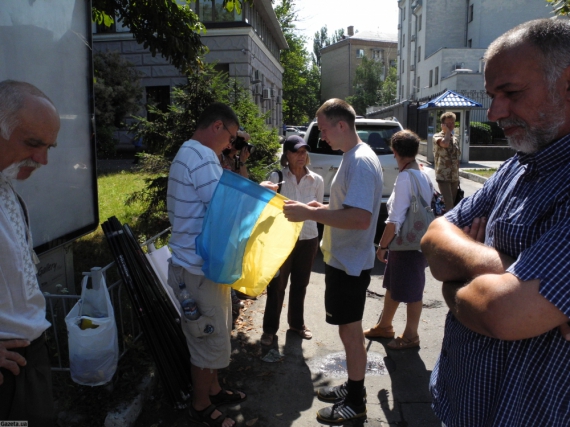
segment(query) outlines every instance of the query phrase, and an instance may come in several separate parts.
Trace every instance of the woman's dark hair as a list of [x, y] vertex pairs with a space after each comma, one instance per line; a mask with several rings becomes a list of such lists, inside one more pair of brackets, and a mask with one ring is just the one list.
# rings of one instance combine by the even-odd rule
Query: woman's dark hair
[[420, 139], [418, 135], [412, 131], [408, 130], [403, 130], [396, 133], [391, 137], [390, 144], [392, 150], [396, 152], [399, 156], [404, 157], [414, 157], [418, 154]]

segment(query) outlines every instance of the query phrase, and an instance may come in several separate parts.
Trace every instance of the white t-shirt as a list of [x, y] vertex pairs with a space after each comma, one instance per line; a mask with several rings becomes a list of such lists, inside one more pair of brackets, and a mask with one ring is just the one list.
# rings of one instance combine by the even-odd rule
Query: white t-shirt
[[201, 268], [204, 260], [196, 254], [195, 239], [201, 232], [205, 213], [222, 174], [222, 168], [219, 160], [214, 151], [195, 140], [188, 140], [181, 146], [171, 165], [168, 183], [167, 200], [167, 208], [170, 222], [172, 226], [172, 232], [169, 244], [172, 251], [172, 263], [186, 268], [191, 273], [197, 275], [203, 275]]
[[360, 208], [373, 214], [367, 230], [343, 229], [332, 227], [325, 225], [321, 247], [324, 256], [324, 260], [328, 265], [342, 270], [352, 276], [359, 276], [363, 270], [373, 268], [375, 256], [374, 239], [381, 202], [383, 181], [383, 176], [380, 161], [372, 149], [366, 143], [360, 143], [344, 154], [343, 158], [331, 185], [329, 209], [336, 210], [346, 207]]
[[39, 337], [51, 325], [46, 319], [46, 303], [37, 281], [35, 264], [38, 260], [33, 251], [33, 244], [29, 227], [26, 221], [25, 205], [18, 197], [9, 180], [0, 171], [0, 339], [26, 339], [31, 341]]

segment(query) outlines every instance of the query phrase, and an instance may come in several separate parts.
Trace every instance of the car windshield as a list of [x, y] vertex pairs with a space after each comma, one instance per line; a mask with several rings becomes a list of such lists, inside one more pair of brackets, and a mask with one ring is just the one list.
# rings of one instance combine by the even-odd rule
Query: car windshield
[[[368, 143], [377, 155], [391, 154], [392, 150], [390, 149], [389, 142], [392, 135], [400, 130], [400, 127], [389, 124], [382, 125], [376, 124], [362, 124], [356, 123], [357, 133], [362, 141]], [[313, 153], [342, 155], [342, 151], [339, 150], [333, 151], [327, 143], [320, 139], [320, 131], [316, 125], [311, 128], [311, 133], [307, 139]]]

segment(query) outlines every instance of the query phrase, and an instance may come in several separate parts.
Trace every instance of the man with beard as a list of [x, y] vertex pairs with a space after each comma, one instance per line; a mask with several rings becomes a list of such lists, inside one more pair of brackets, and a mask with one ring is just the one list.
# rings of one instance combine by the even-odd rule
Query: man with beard
[[490, 45], [485, 55], [485, 87], [492, 100], [488, 113], [489, 119], [497, 121], [517, 153], [500, 168], [475, 195], [463, 201], [451, 212], [433, 222], [421, 243], [435, 279], [443, 281], [442, 293], [450, 310], [447, 316], [441, 354], [432, 374], [430, 387], [433, 397], [433, 409], [446, 426], [570, 426], [570, 343], [566, 339], [570, 314], [570, 226], [570, 25], [568, 21], [544, 19], [524, 23], [502, 35]]
[[44, 331], [51, 325], [46, 319], [45, 300], [37, 281], [35, 264], [39, 261], [34, 252], [27, 212], [25, 205], [12, 186], [12, 179], [25, 180], [39, 167], [47, 164], [49, 149], [56, 146], [56, 140], [60, 125], [58, 113], [50, 99], [36, 87], [28, 83], [7, 80], [0, 82], [0, 420], [26, 420], [30, 425], [47, 426], [53, 423], [53, 405], [50, 364]]

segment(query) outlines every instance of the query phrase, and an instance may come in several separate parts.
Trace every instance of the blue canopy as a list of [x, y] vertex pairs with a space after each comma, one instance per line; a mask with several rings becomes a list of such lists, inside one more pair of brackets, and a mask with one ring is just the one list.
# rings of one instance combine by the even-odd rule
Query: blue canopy
[[450, 90], [447, 90], [446, 92], [434, 99], [429, 101], [417, 109], [421, 109], [440, 108], [444, 109], [455, 108], [463, 109], [470, 108], [483, 108], [482, 104], [475, 101]]

